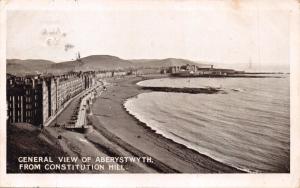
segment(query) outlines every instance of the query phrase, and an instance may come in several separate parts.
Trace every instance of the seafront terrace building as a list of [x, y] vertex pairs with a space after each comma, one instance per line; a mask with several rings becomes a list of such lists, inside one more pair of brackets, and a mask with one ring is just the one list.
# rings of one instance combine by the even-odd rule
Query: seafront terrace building
[[7, 75], [7, 115], [9, 123], [18, 123], [25, 122], [40, 126], [45, 124], [56, 115], [59, 110], [63, 108], [64, 104], [79, 93], [95, 84], [94, 78], [94, 74], [90, 73], [69, 73], [64, 75], [54, 76], [40, 76], [42, 75], [20, 77], [11, 75]]
[[104, 78], [117, 77], [121, 77], [125, 76], [129, 74], [129, 71], [124, 71], [118, 70], [120, 71], [100, 71], [94, 72], [96, 78]]
[[47, 96], [43, 95], [44, 90], [46, 83], [42, 80], [35, 77], [28, 78], [26, 77], [14, 77], [8, 76], [7, 83], [7, 110], [8, 122], [27, 122], [33, 124], [38, 124], [43, 122], [43, 114], [40, 112], [43, 112], [43, 106], [44, 100]]

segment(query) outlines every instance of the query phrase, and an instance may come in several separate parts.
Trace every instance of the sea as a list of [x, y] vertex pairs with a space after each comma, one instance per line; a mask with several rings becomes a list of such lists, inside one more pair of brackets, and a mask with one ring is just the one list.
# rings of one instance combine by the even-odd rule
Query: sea
[[139, 120], [160, 134], [176, 142], [184, 145], [202, 154], [204, 154], [220, 162], [245, 171], [255, 173], [287, 173], [290, 169], [290, 98], [289, 75], [283, 75], [278, 78], [276, 77], [262, 78], [166, 78], [147, 80], [136, 83], [141, 86], [172, 87], [197, 87], [201, 88], [210, 87], [216, 87], [223, 91], [215, 94], [196, 94], [165, 92], [146, 92], [129, 99], [124, 103], [124, 107], [134, 116]]

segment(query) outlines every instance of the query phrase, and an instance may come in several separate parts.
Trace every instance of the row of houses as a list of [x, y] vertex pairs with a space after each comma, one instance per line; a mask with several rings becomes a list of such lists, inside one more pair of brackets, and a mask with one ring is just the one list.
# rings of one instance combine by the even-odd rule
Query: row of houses
[[121, 77], [132, 74], [128, 71], [123, 71], [98, 71], [76, 72], [71, 72], [59, 75], [36, 75], [18, 76], [7, 74], [7, 121], [10, 123], [20, 123], [24, 122], [39, 126], [44, 125], [58, 113], [70, 99], [87, 89], [95, 85], [97, 79], [100, 79], [114, 77]]
[[73, 97], [78, 94], [85, 89], [91, 87], [94, 83], [94, 77], [92, 74], [82, 73], [69, 73], [64, 75], [54, 76], [43, 76], [39, 75], [31, 76], [20, 77], [11, 75], [7, 75], [7, 112], [8, 122], [12, 123], [25, 122], [30, 123], [36, 125], [43, 125], [61, 109], [65, 103]]

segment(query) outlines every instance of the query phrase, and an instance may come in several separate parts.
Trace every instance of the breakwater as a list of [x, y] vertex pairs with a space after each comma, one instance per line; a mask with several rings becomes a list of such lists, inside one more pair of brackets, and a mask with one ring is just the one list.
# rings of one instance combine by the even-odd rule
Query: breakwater
[[212, 94], [217, 93], [222, 91], [224, 91], [218, 88], [211, 87], [201, 88], [195, 88], [185, 87], [181, 88], [171, 87], [156, 87], [146, 86], [144, 87], [140, 87], [144, 90], [158, 91], [163, 92], [168, 92], [183, 93], [198, 94], [203, 93], [208, 94]]

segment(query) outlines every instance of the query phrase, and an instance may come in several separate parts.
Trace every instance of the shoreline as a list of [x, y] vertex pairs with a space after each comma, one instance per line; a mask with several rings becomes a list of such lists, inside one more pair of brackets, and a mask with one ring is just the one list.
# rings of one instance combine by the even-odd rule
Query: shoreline
[[[113, 86], [108, 87], [107, 91], [97, 98], [93, 105], [93, 111], [98, 111], [102, 113], [92, 115], [99, 121], [93, 123], [94, 128], [99, 131], [105, 128], [110, 134], [114, 135], [123, 142], [118, 145], [129, 145], [130, 148], [140, 151], [145, 154], [150, 156], [157, 162], [159, 167], [163, 164], [170, 168], [167, 172], [171, 169], [175, 172], [190, 173], [244, 173], [246, 172], [218, 161], [206, 155], [200, 153], [182, 144], [176, 142], [171, 139], [165, 137], [157, 132], [128, 112], [128, 111], [124, 106], [124, 102], [128, 99], [136, 96], [142, 93], [147, 92], [137, 85], [136, 83], [143, 80], [151, 79], [152, 77], [143, 76], [145, 77], [126, 78], [116, 81], [110, 82]], [[109, 114], [102, 114], [112, 109], [122, 115], [122, 119], [127, 121], [125, 123], [117, 123], [115, 119], [109, 118]], [[146, 143], [150, 146], [142, 147], [146, 145], [140, 143]], [[96, 126], [99, 122], [102, 126]], [[177, 164], [173, 163], [178, 160]], [[143, 132], [143, 136], [139, 135]], [[127, 90], [124, 92], [124, 87]], [[137, 154], [134, 151], [133, 154]]]

